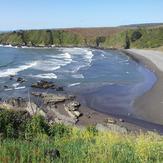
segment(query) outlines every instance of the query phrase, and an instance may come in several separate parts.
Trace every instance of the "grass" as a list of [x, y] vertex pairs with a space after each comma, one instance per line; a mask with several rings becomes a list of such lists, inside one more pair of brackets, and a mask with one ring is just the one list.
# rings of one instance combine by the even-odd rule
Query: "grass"
[[[1, 109], [0, 114], [1, 133], [0, 140], [0, 162], [5, 163], [30, 163], [28, 162], [37, 163], [63, 162], [70, 163], [94, 163], [98, 162], [103, 163], [157, 163], [163, 162], [163, 137], [155, 133], [124, 134], [121, 134], [117, 132], [101, 132], [97, 131], [95, 127], [91, 126], [86, 128], [82, 130], [75, 127], [70, 126], [66, 126], [62, 124], [57, 124], [49, 125], [44, 118], [38, 115], [31, 117], [27, 116], [27, 113], [23, 112], [15, 111], [10, 111], [5, 109]], [[55, 158], [45, 152], [46, 150], [57, 149], [60, 153], [60, 157]], [[26, 120], [24, 118], [26, 114]]]
[[77, 128], [73, 128], [71, 135], [66, 135], [62, 137], [52, 137], [50, 138], [46, 135], [42, 134], [35, 137], [30, 141], [18, 139], [16, 140], [11, 139], [7, 139], [1, 140], [0, 149], [0, 158], [1, 162], [50, 162], [51, 158], [45, 155], [45, 150], [50, 149], [57, 148], [60, 152], [61, 157], [54, 160], [57, 162], [77, 163], [84, 162], [98, 162], [129, 163], [150, 163], [163, 162], [163, 138], [155, 134], [147, 133], [149, 134], [141, 134], [136, 136], [130, 135], [122, 135], [118, 133], [107, 132], [99, 133], [95, 135], [86, 130], [84, 131], [78, 130]]

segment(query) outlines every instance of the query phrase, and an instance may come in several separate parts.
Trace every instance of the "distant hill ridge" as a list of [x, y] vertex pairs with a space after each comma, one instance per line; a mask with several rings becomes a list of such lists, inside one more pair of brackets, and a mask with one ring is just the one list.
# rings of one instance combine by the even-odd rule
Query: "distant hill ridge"
[[29, 30], [21, 30], [9, 32], [1, 33], [0, 36], [0, 44], [10, 44], [14, 46], [37, 46], [41, 47], [48, 46], [64, 46], [89, 47], [112, 48], [155, 48], [163, 46], [163, 23], [151, 23], [149, 24], [139, 24], [123, 26], [116, 27], [88, 28], [75, 28], [55, 29], [51, 29]]

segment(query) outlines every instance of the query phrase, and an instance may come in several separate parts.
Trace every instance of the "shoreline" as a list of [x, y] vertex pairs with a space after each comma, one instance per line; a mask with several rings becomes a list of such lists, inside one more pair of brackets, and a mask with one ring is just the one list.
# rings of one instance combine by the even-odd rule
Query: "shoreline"
[[[162, 121], [161, 126], [157, 121], [153, 123], [149, 121], [149, 117], [142, 117], [146, 119], [145, 120], [137, 119], [134, 118], [129, 116], [120, 116], [105, 114], [87, 107], [88, 106], [80, 106], [82, 107], [78, 109], [84, 114], [79, 119], [77, 126], [82, 127], [99, 124], [106, 124], [107, 119], [113, 119], [111, 120], [116, 121], [116, 125], [121, 126], [119, 127], [124, 127], [128, 130], [134, 132], [142, 130], [146, 131], [150, 130], [155, 131], [156, 128], [157, 133], [158, 132], [163, 133], [163, 123]], [[156, 97], [153, 96], [153, 90], [158, 91], [163, 80], [163, 73], [147, 58], [138, 54], [136, 53], [138, 52], [132, 52], [132, 50], [116, 49], [117, 50], [122, 52], [126, 54], [137, 62], [144, 65], [145, 66], [152, 71], [154, 71], [158, 79], [152, 89], [147, 92], [143, 95], [139, 97], [135, 100], [134, 107], [138, 110], [135, 112], [139, 112], [139, 116], [141, 115], [142, 111], [144, 111], [150, 113], [150, 111], [153, 111], [153, 105], [150, 104], [150, 110], [147, 101], [150, 97], [150, 102], [156, 106], [158, 105], [156, 101]], [[71, 46], [66, 47], [69, 48], [92, 48], [102, 50], [116, 50], [114, 49], [96, 47], [83, 47], [75, 46], [77, 47]], [[40, 49], [49, 48], [58, 48], [57, 46], [55, 47], [26, 47], [29, 48], [42, 48]], [[163, 102], [160, 107], [160, 104], [159, 107], [159, 111], [161, 110], [161, 106], [163, 107]], [[15, 48], [17, 47], [9, 46], [7, 47], [11, 48]], [[156, 112], [157, 113], [159, 117], [160, 116], [160, 112]], [[158, 87], [156, 90], [153, 88]], [[161, 116], [159, 119], [160, 119], [161, 122]], [[16, 48], [20, 48], [22, 47], [18, 47]], [[160, 78], [162, 79], [160, 82]], [[158, 120], [157, 117], [156, 120]], [[154, 97], [154, 102], [153, 100]], [[140, 109], [143, 108], [142, 110]]]
[[[149, 50], [130, 49], [128, 50], [121, 50], [129, 56], [136, 60], [138, 63], [142, 64], [150, 70], [156, 74], [157, 80], [153, 87], [142, 96], [139, 97], [135, 100], [134, 105], [135, 112], [137, 112], [139, 116], [141, 116], [146, 120], [150, 121], [156, 124], [163, 125], [163, 117], [162, 119], [163, 111], [163, 84], [162, 86], [163, 80], [163, 70], [160, 63], [158, 59], [163, 59], [163, 53], [161, 52]], [[146, 112], [145, 113], [145, 114], [142, 113]]]

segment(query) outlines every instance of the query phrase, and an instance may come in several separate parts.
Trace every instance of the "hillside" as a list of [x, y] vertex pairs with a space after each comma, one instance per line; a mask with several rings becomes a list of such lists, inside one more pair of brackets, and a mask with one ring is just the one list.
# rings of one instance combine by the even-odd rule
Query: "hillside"
[[110, 28], [80, 28], [68, 29], [34, 30], [24, 30], [16, 31], [5, 33], [0, 33], [0, 44], [10, 44], [14, 46], [53, 46], [51, 45], [60, 46], [79, 46], [90, 47], [113, 48], [131, 48], [129, 47], [136, 48], [157, 48], [163, 46], [163, 26], [160, 24], [156, 25], [152, 25], [146, 26], [148, 25], [129, 26]]

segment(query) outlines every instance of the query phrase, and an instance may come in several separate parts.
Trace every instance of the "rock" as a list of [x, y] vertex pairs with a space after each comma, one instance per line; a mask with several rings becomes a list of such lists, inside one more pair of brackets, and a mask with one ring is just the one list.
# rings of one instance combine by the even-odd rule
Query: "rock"
[[96, 128], [98, 131], [103, 131], [101, 132], [106, 131], [112, 131], [125, 134], [127, 133], [127, 129], [124, 127], [122, 127], [116, 124], [109, 124], [106, 126], [102, 124], [98, 124], [97, 123]]
[[16, 76], [14, 75], [10, 75], [10, 78], [14, 78]]
[[45, 117], [46, 115], [46, 113], [35, 104], [36, 103], [26, 101], [26, 100], [20, 97], [16, 98], [12, 98], [6, 101], [5, 104], [6, 102], [6, 107], [10, 109], [25, 111], [27, 111], [30, 115], [39, 114]]
[[69, 104], [73, 107], [79, 107], [80, 105], [81, 104], [77, 101], [73, 101]]
[[90, 113], [86, 114], [86, 117], [89, 119], [92, 117]]
[[73, 125], [77, 123], [78, 121], [78, 119], [76, 118], [67, 116], [62, 114], [56, 109], [55, 108], [47, 107], [47, 109], [52, 111], [55, 115], [57, 118], [58, 119], [55, 119], [57, 122], [62, 123], [66, 125]]
[[42, 110], [34, 103], [28, 102], [28, 104], [26, 108], [24, 109], [28, 111], [30, 115], [34, 115], [38, 114], [44, 117], [46, 116], [46, 113]]
[[5, 89], [10, 88], [6, 85], [4, 85], [4, 87]]
[[56, 104], [62, 102], [63, 102], [68, 99], [67, 98], [65, 95], [50, 94], [42, 93], [41, 97], [43, 100], [45, 105], [46, 104]]
[[52, 94], [48, 93], [50, 94], [46, 93], [32, 92], [32, 94], [33, 96], [40, 97], [43, 101], [44, 104], [49, 104], [54, 105], [61, 102], [66, 102], [64, 101], [69, 99], [68, 98], [66, 95]]
[[65, 110], [70, 116], [70, 117], [74, 118], [78, 118], [82, 115], [78, 110], [77, 112], [77, 108], [73, 107], [69, 107], [65, 106]]
[[43, 93], [35, 92], [30, 93], [34, 96], [39, 97], [41, 97], [41, 94]]
[[34, 88], [47, 89], [51, 88], [54, 89], [55, 88], [55, 84], [52, 82], [50, 82], [42, 80], [36, 83], [34, 83], [30, 86]]
[[81, 113], [78, 111], [74, 111], [74, 113], [77, 118], [81, 116]]
[[123, 118], [122, 120], [120, 117], [119, 121], [121, 122], [125, 122]]
[[51, 160], [56, 160], [54, 159], [60, 158], [60, 154], [59, 150], [55, 149], [47, 149], [49, 150], [45, 150], [45, 155], [46, 157], [50, 157]]
[[69, 100], [71, 100], [75, 99], [75, 96], [74, 95], [70, 95], [68, 96]]
[[64, 106], [67, 107], [68, 110], [71, 111], [76, 111], [79, 106], [80, 106], [80, 103], [76, 101], [73, 101]]
[[17, 80], [17, 82], [22, 83], [26, 81], [24, 78], [20, 77], [18, 77]]
[[64, 91], [63, 87], [58, 87], [57, 86], [56, 91]]
[[23, 98], [19, 97], [17, 98], [12, 98], [6, 101], [5, 102], [15, 108], [23, 108], [27, 107], [27, 103]]
[[112, 118], [108, 118], [107, 121], [107, 123], [112, 124], [116, 124], [116, 120]]

